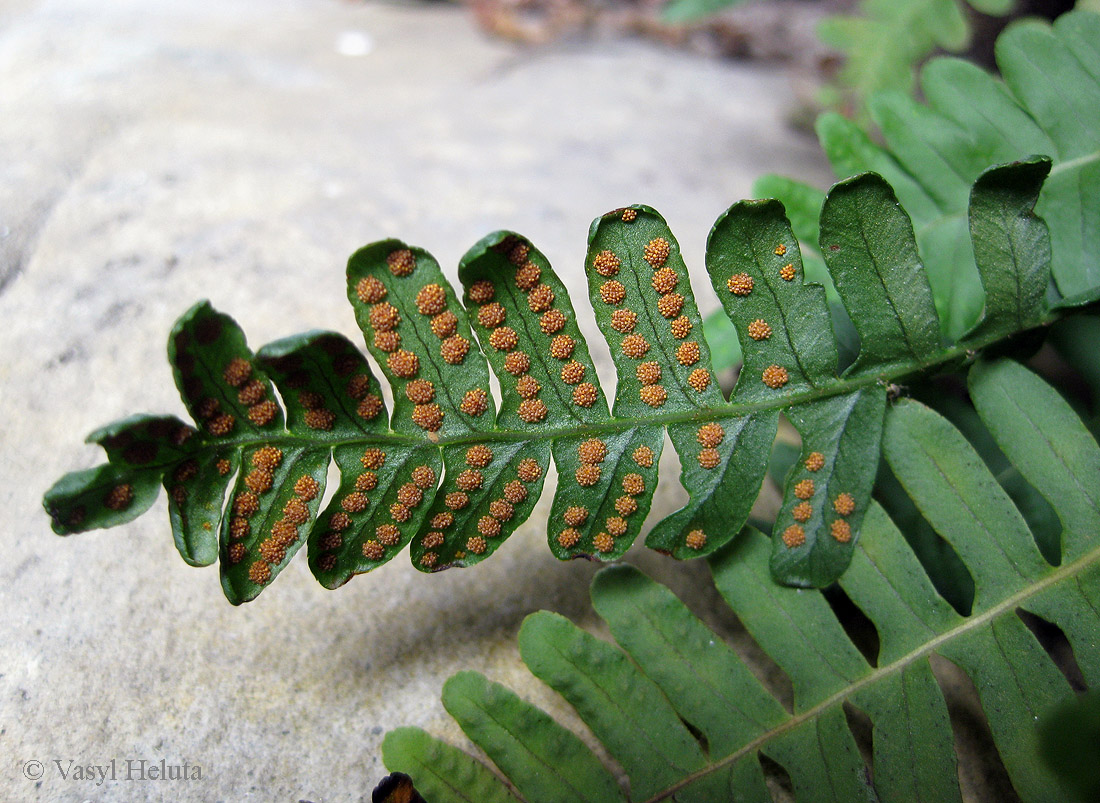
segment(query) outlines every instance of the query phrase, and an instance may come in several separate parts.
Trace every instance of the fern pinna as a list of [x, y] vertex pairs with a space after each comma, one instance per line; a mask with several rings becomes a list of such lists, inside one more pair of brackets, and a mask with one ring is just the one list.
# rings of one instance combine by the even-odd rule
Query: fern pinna
[[[975, 186], [970, 215], [989, 303], [973, 336], [945, 344], [908, 218], [883, 180], [872, 173], [837, 184], [821, 210], [821, 244], [834, 283], [864, 344], [858, 360], [840, 375], [823, 287], [803, 281], [799, 247], [780, 204], [768, 201], [739, 202], [717, 221], [708, 242], [707, 271], [740, 337], [745, 363], [731, 400], [725, 401], [714, 380], [700, 319], [676, 241], [658, 213], [641, 206], [617, 210], [594, 221], [586, 264], [593, 307], [619, 374], [610, 412], [565, 290], [542, 254], [517, 234], [496, 233], [474, 246], [461, 262], [465, 309], [428, 253], [393, 240], [366, 246], [348, 260], [348, 298], [396, 400], [390, 417], [366, 358], [341, 335], [315, 331], [269, 344], [253, 355], [234, 321], [201, 302], [180, 318], [168, 341], [177, 387], [198, 429], [170, 416], [139, 416], [111, 424], [89, 437], [107, 450], [108, 464], [63, 477], [44, 497], [57, 533], [67, 533], [126, 522], [148, 508], [164, 484], [177, 547], [187, 562], [202, 566], [220, 560], [223, 589], [234, 604], [255, 598], [307, 541], [311, 571], [329, 588], [387, 562], [408, 544], [414, 564], [427, 572], [486, 559], [532, 511], [553, 455], [560, 480], [548, 524], [549, 546], [558, 557], [618, 558], [631, 545], [651, 504], [665, 431], [679, 454], [688, 503], [652, 528], [646, 544], [680, 558], [708, 555], [731, 540], [745, 522], [764, 475], [781, 410], [802, 434], [802, 458], [788, 476], [772, 556], [772, 571], [782, 583], [823, 586], [834, 580], [850, 562], [875, 475], [888, 382], [961, 359], [990, 343], [1060, 314], [1047, 298], [1050, 255], [1043, 222], [1030, 213], [1050, 163], [1034, 160], [990, 171]], [[321, 511], [330, 459], [340, 470], [340, 485]], [[500, 381], [503, 401], [498, 411], [489, 387], [489, 366]]]
[[[1003, 766], [1022, 801], [1072, 800], [1072, 788], [1040, 758], [1036, 721], [1075, 696], [1072, 685], [1017, 613], [1023, 609], [1063, 631], [1085, 684], [1100, 684], [1100, 447], [1059, 392], [1015, 361], [979, 361], [969, 373], [969, 394], [998, 447], [1058, 512], [1063, 537], [1051, 563], [1044, 559], [1024, 519], [987, 465], [956, 427], [929, 408], [908, 399], [889, 408], [883, 440], [884, 457], [916, 505], [961, 558], [976, 584], [973, 608], [963, 616], [941, 597], [891, 517], [872, 501], [850, 567], [838, 582], [845, 595], [869, 618], [880, 638], [876, 647], [858, 649], [823, 593], [777, 586], [767, 579], [770, 540], [751, 528], [708, 559], [717, 590], [755, 641], [791, 681], [794, 703], [788, 711], [724, 640], [695, 617], [670, 591], [628, 565], [604, 569], [592, 582], [592, 601], [618, 646], [600, 640], [554, 613], [529, 615], [519, 634], [520, 653], [529, 670], [566, 700], [626, 776], [617, 778], [579, 736], [509, 690], [473, 671], [456, 674], [443, 687], [443, 706], [504, 775], [415, 727], [390, 731], [382, 746], [386, 767], [408, 774], [430, 801], [553, 802], [773, 800], [766, 776], [785, 771], [795, 798], [802, 801], [962, 801], [948, 704], [932, 670], [937, 656], [956, 664], [973, 681]], [[861, 711], [873, 726], [865, 759], [844, 708]]]

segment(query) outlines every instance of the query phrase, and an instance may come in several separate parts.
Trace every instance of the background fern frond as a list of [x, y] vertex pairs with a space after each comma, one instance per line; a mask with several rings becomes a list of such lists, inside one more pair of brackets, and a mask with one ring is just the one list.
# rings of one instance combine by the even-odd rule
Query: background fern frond
[[[950, 718], [931, 659], [945, 657], [971, 677], [1002, 762], [1021, 800], [1071, 799], [1071, 788], [1041, 760], [1037, 721], [1073, 697], [1073, 687], [1016, 612], [1023, 609], [1063, 631], [1087, 685], [1100, 681], [1096, 581], [1100, 567], [1100, 499], [1100, 449], [1065, 400], [1049, 385], [1018, 363], [1005, 359], [979, 362], [970, 373], [970, 390], [979, 416], [1014, 463], [1059, 511], [1065, 534], [1054, 564], [1045, 561], [1019, 512], [965, 437], [938, 413], [914, 401], [897, 402], [887, 414], [883, 450], [904, 487], [975, 578], [978, 591], [973, 610], [964, 617], [941, 597], [890, 517], [876, 503], [867, 511], [862, 538], [840, 587], [878, 631], [878, 648], [861, 650], [849, 637], [824, 593], [775, 586], [768, 578], [769, 540], [751, 529], [710, 558], [715, 584], [732, 611], [793, 685], [793, 708], [788, 712], [722, 639], [696, 618], [671, 592], [628, 565], [606, 569], [593, 580], [592, 601], [618, 646], [611, 646], [552, 613], [535, 613], [526, 620], [520, 635], [520, 653], [530, 670], [566, 700], [628, 777], [622, 792], [629, 800], [769, 799], [761, 756], [783, 767], [799, 800], [961, 800]], [[557, 785], [549, 795], [518, 757], [532, 744], [565, 743], [561, 727], [534, 708], [472, 672], [449, 682], [445, 700], [461, 685], [463, 704], [446, 707], [527, 801], [582, 800], [593, 756], [576, 761], [557, 751], [545, 766]], [[417, 779], [415, 768], [446, 748], [420, 730], [406, 728], [387, 736], [382, 752], [388, 769], [411, 772], [425, 794], [441, 801], [457, 800], [429, 774]], [[844, 710], [848, 705], [862, 712], [872, 724], [871, 764], [865, 763]], [[524, 711], [519, 726], [486, 730], [482, 723], [504, 723], [517, 705]]]
[[[1051, 25], [1031, 20], [1014, 23], [997, 38], [996, 50], [999, 78], [964, 60], [946, 57], [930, 61], [921, 72], [922, 103], [899, 91], [884, 91], [870, 96], [869, 112], [885, 144], [880, 146], [859, 125], [835, 113], [823, 114], [816, 125], [819, 139], [839, 179], [870, 170], [884, 176], [911, 217], [946, 335], [959, 338], [981, 317], [983, 297], [967, 215], [972, 185], [989, 165], [1045, 154], [1052, 159], [1051, 175], [1039, 195], [1036, 212], [1050, 226], [1052, 270], [1058, 292], [1067, 299], [1086, 297], [1100, 279], [1096, 256], [1100, 243], [1100, 202], [1090, 190], [1100, 178], [1100, 58], [1100, 14], [1078, 10], [1062, 16]], [[815, 218], [825, 195], [791, 180], [768, 176], [757, 182], [754, 192], [785, 201], [800, 240], [814, 249], [818, 241]], [[812, 264], [809, 275], [823, 279]]]
[[846, 59], [835, 80], [825, 93], [828, 106], [843, 108], [858, 119], [867, 114], [863, 104], [877, 92], [889, 90], [911, 95], [916, 79], [916, 70], [922, 62], [936, 51], [961, 52], [969, 46], [972, 37], [971, 9], [987, 15], [1002, 16], [1013, 10], [1014, 0], [919, 0], [904, 2], [882, 2], [878, 0], [865, 0], [859, 4], [859, 15], [835, 15], [824, 18], [818, 27], [818, 34], [824, 43], [841, 51]]
[[[1016, 3], [1012, 0], [909, 0], [902, 2], [863, 0], [854, 13], [828, 15], [818, 24], [818, 36], [824, 43], [840, 52], [845, 60], [838, 73], [821, 93], [821, 100], [827, 106], [860, 120], [866, 117], [866, 100], [878, 92], [889, 89], [911, 95], [919, 65], [937, 50], [958, 53], [971, 44], [974, 12], [999, 17], [1010, 13]], [[739, 4], [744, 0], [666, 0], [661, 11], [662, 20], [674, 24], [695, 22]]]

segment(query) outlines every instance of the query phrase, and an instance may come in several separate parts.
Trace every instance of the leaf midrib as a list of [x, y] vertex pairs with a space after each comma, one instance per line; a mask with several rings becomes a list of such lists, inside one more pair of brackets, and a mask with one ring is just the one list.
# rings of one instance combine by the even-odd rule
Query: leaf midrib
[[[877, 384], [888, 384], [962, 358], [970, 358], [983, 348], [1019, 333], [1019, 331], [996, 333], [957, 343], [922, 361], [912, 360], [900, 365], [896, 363], [885, 366], [879, 373], [865, 368], [857, 374], [809, 391], [777, 396], [774, 400], [747, 402], [727, 402], [721, 406], [633, 417], [612, 417], [605, 421], [572, 426], [548, 427], [528, 432], [517, 430], [487, 430], [428, 439], [420, 435], [391, 432], [354, 438], [315, 440], [309, 436], [290, 432], [268, 433], [258, 432], [250, 437], [237, 440], [224, 439], [207, 441], [201, 446], [233, 449], [261, 445], [300, 446], [331, 449], [346, 445], [385, 444], [430, 447], [497, 442], [549, 440], [601, 433], [620, 433], [632, 428], [692, 422], [702, 423], [764, 411], [779, 410], [822, 399], [845, 394]], [[1065, 316], [1070, 310], [1057, 309], [1047, 313], [1033, 328], [1047, 326]], [[175, 460], [159, 464], [149, 464], [142, 469], [163, 470], [180, 462]]]
[[699, 779], [728, 766], [777, 737], [822, 714], [829, 709], [847, 700], [863, 689], [933, 653], [944, 644], [985, 626], [997, 618], [1066, 578], [1077, 577], [1095, 563], [1100, 563], [1100, 544], [1077, 560], [1053, 570], [1046, 576], [1004, 599], [999, 603], [932, 638], [921, 646], [884, 667], [876, 667], [867, 675], [839, 690], [821, 702], [758, 737], [722, 759], [684, 778], [672, 786], [647, 799], [644, 803], [656, 803], [670, 798], [677, 792]]

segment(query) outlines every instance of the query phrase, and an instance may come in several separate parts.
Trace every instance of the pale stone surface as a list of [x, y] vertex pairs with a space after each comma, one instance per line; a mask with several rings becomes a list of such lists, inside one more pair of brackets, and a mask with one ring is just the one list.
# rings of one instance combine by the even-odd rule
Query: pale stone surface
[[[0, 629], [0, 799], [17, 801], [270, 800], [363, 801], [384, 771], [378, 752], [384, 729], [414, 723], [462, 741], [437, 700], [444, 679], [458, 668], [475, 668], [547, 704], [551, 696], [528, 682], [513, 645], [523, 615], [547, 607], [588, 624], [587, 583], [596, 567], [552, 560], [543, 536], [549, 490], [533, 518], [490, 561], [476, 569], [423, 577], [402, 558], [332, 594], [318, 587], [301, 557], [254, 603], [235, 609], [223, 599], [215, 567], [200, 572], [183, 566], [173, 547], [163, 503], [128, 527], [58, 539], [39, 505], [42, 492], [62, 473], [101, 461], [80, 439], [98, 425], [139, 410], [181, 412], [163, 350], [173, 319], [200, 296], [239, 319], [254, 346], [308, 328], [330, 328], [359, 339], [344, 294], [343, 263], [355, 247], [392, 235], [433, 250], [451, 278], [462, 251], [494, 228], [519, 229], [545, 251], [575, 295], [594, 353], [605, 355], [586, 305], [582, 265], [588, 223], [596, 214], [627, 203], [647, 202], [666, 214], [693, 269], [703, 309], [717, 304], [699, 275], [706, 234], [713, 220], [765, 170], [788, 172], [824, 186], [828, 174], [813, 142], [785, 127], [791, 90], [777, 71], [718, 63], [627, 41], [578, 43], [531, 52], [483, 38], [454, 6], [283, 0], [189, 3], [160, 0], [0, 0], [0, 492], [5, 552], [0, 568], [4, 610]], [[187, 787], [119, 779], [101, 786], [61, 778], [54, 763], [103, 764], [114, 758], [199, 764], [204, 779]], [[635, 549], [634, 559], [706, 610], [710, 599], [704, 566], [680, 566]], [[39, 784], [22, 777], [24, 760], [47, 763]], [[677, 494], [664, 490], [653, 513], [669, 513]]]

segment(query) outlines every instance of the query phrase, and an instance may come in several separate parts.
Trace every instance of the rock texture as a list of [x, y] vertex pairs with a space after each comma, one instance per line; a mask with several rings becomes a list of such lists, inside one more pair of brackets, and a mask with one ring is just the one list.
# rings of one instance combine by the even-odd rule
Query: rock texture
[[[175, 554], [162, 499], [150, 514], [125, 527], [58, 539], [40, 506], [41, 493], [63, 472], [99, 463], [99, 453], [79, 440], [96, 426], [138, 410], [182, 412], [165, 358], [165, 338], [174, 319], [201, 296], [240, 320], [253, 345], [316, 326], [359, 336], [343, 293], [346, 256], [366, 242], [394, 235], [432, 250], [452, 277], [463, 250], [494, 228], [523, 231], [547, 253], [578, 298], [585, 298], [582, 265], [588, 222], [606, 209], [641, 201], [663, 210], [697, 270], [711, 222], [764, 170], [785, 171], [823, 186], [829, 176], [813, 142], [786, 127], [793, 96], [777, 70], [723, 64], [629, 40], [597, 40], [532, 50], [484, 37], [459, 7], [434, 4], [275, 0], [192, 4], [157, 0], [0, 0], [0, 490], [4, 559], [0, 565], [0, 800], [361, 801], [384, 773], [378, 748], [386, 728], [415, 723], [462, 741], [437, 701], [442, 681], [457, 668], [476, 668], [544, 703], [550, 696], [528, 682], [513, 645], [523, 615], [543, 607], [588, 622], [587, 585], [595, 566], [557, 563], [547, 552], [539, 510], [490, 563], [426, 578], [401, 559], [330, 594], [319, 587], [300, 558], [257, 602], [235, 609], [223, 599], [215, 569], [191, 570]], [[706, 609], [704, 568], [671, 564], [635, 549], [635, 559]], [[177, 783], [124, 779], [126, 759], [201, 766], [202, 780]], [[70, 766], [107, 765], [116, 759], [116, 780], [75, 780]], [[605, 353], [585, 304], [579, 304], [595, 353]], [[676, 498], [667, 488], [653, 515], [668, 513]], [[716, 305], [702, 282], [695, 283], [705, 312]]]

